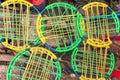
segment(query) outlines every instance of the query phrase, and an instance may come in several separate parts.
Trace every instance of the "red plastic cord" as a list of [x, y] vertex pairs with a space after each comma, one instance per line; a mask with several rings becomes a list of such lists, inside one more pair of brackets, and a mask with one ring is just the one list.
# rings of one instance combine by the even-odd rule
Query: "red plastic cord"
[[120, 70], [114, 70], [111, 75], [112, 76], [114, 76], [120, 78]]
[[[118, 78], [120, 78], [120, 70], [113, 70], [112, 74], [110, 75]], [[107, 70], [106, 68], [105, 72], [109, 71]]]
[[[117, 36], [115, 40], [116, 41], [120, 41], [120, 36]], [[110, 39], [114, 38], [116, 36], [110, 36]], [[104, 39], [107, 39], [107, 36], [105, 36]]]
[[[115, 68], [111, 74], [111, 76], [113, 76], [119, 78], [120, 78], [120, 70], [117, 70]], [[97, 68], [97, 70], [103, 70], [101, 68]], [[108, 69], [105, 69], [105, 72], [108, 72]]]
[[44, 0], [27, 0], [34, 5], [38, 6], [44, 2]]

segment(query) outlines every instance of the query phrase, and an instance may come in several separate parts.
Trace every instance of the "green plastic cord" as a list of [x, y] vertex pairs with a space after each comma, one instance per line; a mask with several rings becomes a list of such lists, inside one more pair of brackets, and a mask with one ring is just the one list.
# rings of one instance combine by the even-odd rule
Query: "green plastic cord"
[[[92, 2], [90, 3], [89, 3], [86, 5], [82, 7], [84, 16], [85, 23], [86, 23], [84, 27], [85, 30], [84, 30], [86, 34], [86, 38], [87, 38], [89, 42], [87, 43], [91, 43], [91, 45], [97, 45], [102, 46], [98, 43], [101, 43], [100, 40], [104, 42], [102, 45], [106, 45], [105, 46], [112, 44], [110, 43], [112, 43], [110, 39], [110, 36], [117, 36], [116, 34], [120, 33], [119, 32], [120, 27], [119, 20], [116, 13], [107, 5], [105, 3], [97, 2]], [[96, 44], [90, 42], [90, 41], [94, 41], [92, 40], [96, 39], [96, 41], [98, 44]]]
[[[38, 38], [38, 36], [36, 30], [36, 22], [39, 11], [30, 3], [25, 0], [7, 0], [1, 4], [2, 6], [1, 11], [2, 9], [0, 18], [0, 40], [4, 46], [13, 50], [18, 51], [22, 50], [26, 48], [30, 47], [30, 44], [35, 44], [33, 43], [36, 38]], [[34, 9], [34, 14], [32, 14], [31, 8]]]
[[[73, 70], [79, 74], [81, 74], [80, 78], [81, 77], [83, 77], [89, 80], [95, 79], [96, 80], [101, 78], [101, 80], [103, 80], [103, 78], [108, 78], [111, 74], [114, 68], [115, 61], [114, 56], [115, 55], [111, 52], [109, 53], [105, 53], [109, 50], [106, 48], [97, 48], [87, 45], [85, 45], [86, 47], [87, 48], [83, 47], [85, 48], [80, 47], [82, 48], [78, 47], [80, 48], [75, 48], [71, 56], [71, 62]], [[107, 72], [104, 70], [108, 70]]]
[[39, 37], [42, 42], [42, 43], [47, 44], [47, 47], [52, 48], [56, 51], [59, 52], [65, 52], [71, 50], [77, 46], [81, 41], [81, 39], [83, 36], [81, 26], [84, 26], [82, 25], [81, 25], [83, 21], [82, 15], [76, 11], [78, 10], [73, 6], [69, 4], [61, 2], [56, 2], [58, 3], [55, 3], [48, 5], [45, 9], [43, 17], [39, 19], [40, 21], [37, 23], [41, 22], [40, 26], [37, 27], [38, 33]]
[[21, 51], [17, 54], [14, 57], [11, 61], [8, 67], [6, 75], [6, 80], [30, 80], [28, 79], [35, 80], [61, 80], [61, 67], [60, 63], [57, 59], [57, 58], [53, 53], [48, 50], [41, 47], [33, 47], [29, 50], [25, 50]]

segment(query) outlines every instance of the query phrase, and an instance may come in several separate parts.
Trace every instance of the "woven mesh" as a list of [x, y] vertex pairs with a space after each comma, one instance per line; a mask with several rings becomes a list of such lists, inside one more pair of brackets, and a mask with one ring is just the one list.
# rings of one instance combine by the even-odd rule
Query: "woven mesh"
[[76, 11], [77, 9], [73, 6], [69, 4], [61, 2], [56, 2], [58, 3], [54, 3], [47, 6], [44, 12], [44, 13], [43, 17], [39, 19], [41, 23], [40, 25], [39, 21], [38, 23], [40, 26], [37, 27], [39, 38], [40, 36], [41, 41], [45, 44], [46, 44], [46, 46], [58, 52], [63, 52], [68, 51], [72, 49], [78, 45], [81, 41], [81, 38], [79, 37], [83, 37], [82, 33], [81, 32], [80, 26], [82, 26], [82, 25], [78, 23], [83, 21], [81, 14], [77, 13]]
[[[119, 31], [119, 21], [117, 16], [115, 12], [109, 7], [107, 7], [109, 6], [105, 4], [100, 2], [92, 2], [82, 7], [84, 16], [85, 16], [85, 23], [88, 23], [84, 25], [86, 26], [84, 27], [83, 28], [85, 32], [86, 36], [86, 37], [88, 41], [89, 44], [94, 45], [98, 45], [99, 47], [103, 45], [105, 45], [103, 46], [109, 45], [113, 42], [110, 40], [110, 36], [116, 36], [116, 35]], [[107, 40], [105, 40], [105, 37], [107, 37]]]
[[31, 11], [31, 8], [33, 8], [34, 12], [37, 13], [39, 12], [35, 9], [35, 7], [31, 6], [33, 5], [24, 0], [8, 0], [6, 1], [1, 4], [3, 8], [2, 9], [3, 13], [2, 11], [0, 23], [1, 26], [0, 29], [0, 38], [3, 43], [3, 45], [9, 48], [14, 50], [19, 51], [26, 48], [27, 47], [29, 47], [29, 44], [34, 42], [33, 41], [37, 38], [36, 29], [36, 25], [37, 15], [33, 15]]
[[18, 53], [11, 61], [8, 68], [7, 73], [7, 80], [60, 80], [61, 74], [61, 67], [59, 62], [54, 54], [46, 49], [39, 47], [34, 47], [29, 50], [31, 51], [28, 51], [24, 50]]
[[[114, 68], [114, 55], [113, 53], [108, 51], [108, 47], [101, 48], [97, 48], [89, 45], [85, 43], [84, 42], [84, 47], [79, 47], [74, 50], [72, 54], [71, 60], [72, 66], [75, 72], [76, 72], [81, 75], [80, 78], [82, 80], [105, 80], [105, 78], [109, 77], [112, 72]], [[109, 71], [104, 71], [107, 69]]]

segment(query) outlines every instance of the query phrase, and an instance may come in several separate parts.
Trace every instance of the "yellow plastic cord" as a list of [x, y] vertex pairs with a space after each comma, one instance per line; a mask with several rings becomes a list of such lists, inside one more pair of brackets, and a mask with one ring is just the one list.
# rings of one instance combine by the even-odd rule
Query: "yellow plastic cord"
[[94, 47], [84, 42], [82, 43], [84, 44], [83, 57], [81, 63], [82, 68], [81, 69], [81, 75], [79, 79], [82, 80], [105, 80], [104, 75], [105, 77], [106, 73], [105, 70], [108, 65], [106, 64], [107, 60], [108, 50], [109, 46], [103, 47], [101, 47], [97, 48], [99, 47]]
[[112, 42], [109, 38], [109, 41], [106, 42], [99, 39], [91, 38], [93, 39], [88, 38], [90, 39], [87, 39], [87, 43], [90, 45], [97, 47], [101, 47], [110, 46], [108, 45], [112, 44]]
[[[45, 17], [47, 16], [43, 17], [40, 15], [38, 16], [36, 25], [38, 25], [36, 27], [38, 35], [42, 42], [44, 43], [48, 40], [47, 39], [51, 40], [49, 39], [59, 39], [60, 38], [61, 40], [62, 36], [63, 38], [65, 34], [67, 36], [69, 34], [76, 32], [74, 29], [72, 32], [67, 32], [69, 31], [63, 28], [68, 28], [75, 25], [75, 23], [74, 22], [69, 24], [69, 25], [64, 22], [67, 21], [65, 22], [69, 21], [72, 17], [77, 16], [77, 14], [72, 15], [69, 15], [59, 16], [54, 16], [50, 17], [52, 16]], [[41, 25], [40, 21], [41, 23], [43, 21], [48, 21], [47, 25], [46, 23]], [[84, 22], [82, 19], [80, 23], [83, 23], [80, 25], [84, 26]], [[48, 28], [49, 29], [50, 28], [52, 30], [44, 30], [46, 31], [42, 30], [44, 28]], [[55, 29], [54, 31], [54, 28], [52, 28], [50, 27], [53, 27], [51, 26], [56, 26]], [[43, 35], [47, 35], [45, 34], [52, 34], [50, 35], [45, 36]], [[76, 36], [79, 36], [79, 34], [76, 34]], [[58, 41], [57, 45], [59, 43]], [[50, 33], [55, 33], [53, 34]], [[70, 35], [73, 36], [75, 35]], [[62, 35], [63, 33], [64, 35]], [[69, 26], [70, 25], [72, 26]]]
[[107, 7], [109, 6], [105, 4], [100, 2], [92, 2], [88, 4], [87, 4], [81, 8], [84, 10], [87, 10], [90, 6], [91, 8], [91, 4], [93, 6], [97, 5], [105, 7]]
[[83, 76], [82, 76], [78, 79], [83, 80], [107, 80], [105, 78], [93, 79], [88, 78]]
[[[81, 37], [83, 37], [82, 31], [80, 27], [81, 25], [83, 26], [83, 21], [80, 20], [83, 20], [81, 14], [80, 14], [76, 12], [76, 8], [72, 6], [69, 4], [61, 2], [57, 2], [59, 3], [54, 3], [47, 6], [46, 7], [44, 11], [45, 14], [44, 14], [42, 18], [41, 17], [40, 15], [38, 18], [37, 27], [36, 27], [38, 35], [40, 39], [43, 44], [50, 49], [54, 50], [58, 52], [65, 52], [71, 50], [76, 46], [77, 46], [80, 41], [81, 41]], [[82, 23], [82, 24], [78, 24], [81, 23]]]
[[45, 27], [42, 25], [40, 24], [42, 23], [40, 23], [42, 19], [42, 18], [41, 14], [39, 14], [37, 19], [36, 26], [37, 31], [38, 35], [38, 36], [43, 43], [47, 42], [46, 41], [46, 37], [44, 37], [43, 32], [41, 29], [41, 27]]
[[22, 4], [27, 6], [28, 7], [32, 7], [34, 5], [25, 0], [7, 0], [1, 4], [4, 8], [6, 5], [14, 4], [12, 3], [18, 4], [22, 3]]
[[[30, 27], [31, 27], [30, 24], [30, 7], [31, 7], [34, 5], [25, 0], [8, 0], [6, 1], [1, 4], [3, 8], [3, 14], [4, 14], [3, 18], [4, 26], [3, 26], [4, 28], [5, 42], [1, 43], [8, 48], [13, 49], [11, 50], [19, 51], [24, 49], [30, 47], [28, 43], [29, 42], [29, 38], [30, 34], [29, 35]], [[25, 11], [22, 10], [24, 10], [23, 8], [25, 7]], [[17, 6], [16, 5], [16, 4], [20, 6], [19, 7]], [[12, 7], [9, 5], [13, 5]], [[9, 41], [10, 39], [10, 43]]]
[[[54, 71], [53, 59], [54, 60], [58, 58], [50, 51], [44, 48], [40, 47], [34, 47], [30, 49], [31, 53], [31, 54], [28, 61], [25, 69], [23, 73], [22, 80], [31, 79], [45, 80], [49, 80], [50, 75], [48, 74], [52, 69]], [[41, 56], [36, 57], [38, 56], [37, 55], [37, 54]], [[35, 76], [35, 75], [39, 75], [40, 76]], [[42, 70], [39, 69], [40, 67], [41, 69]], [[37, 59], [35, 58], [39, 58]], [[30, 74], [31, 73], [33, 74]]]
[[[100, 2], [92, 2], [82, 7], [83, 11], [84, 9], [85, 18], [85, 22], [86, 22], [85, 26], [84, 30], [85, 28], [85, 32], [87, 36], [87, 43], [88, 43], [96, 47], [104, 47], [109, 45], [113, 43], [112, 42], [109, 37], [110, 35], [110, 31], [108, 17], [107, 15], [109, 14], [108, 11], [108, 5], [105, 4]], [[106, 36], [107, 36], [107, 41], [103, 38]]]

